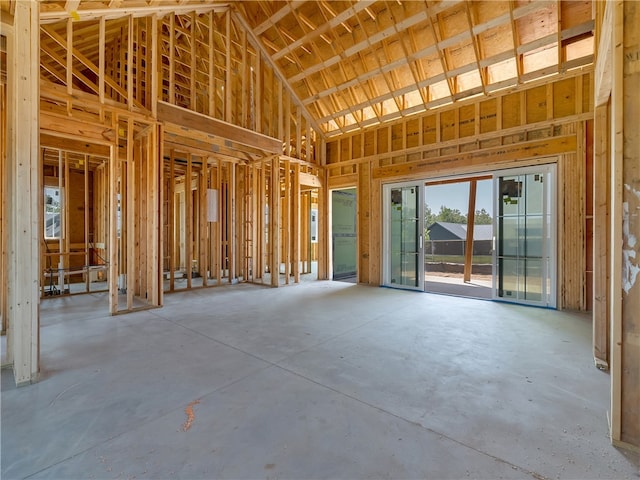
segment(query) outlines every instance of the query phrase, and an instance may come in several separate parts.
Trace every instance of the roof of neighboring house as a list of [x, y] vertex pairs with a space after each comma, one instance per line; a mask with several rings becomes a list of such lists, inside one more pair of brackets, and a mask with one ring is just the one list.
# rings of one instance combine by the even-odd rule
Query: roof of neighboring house
[[[467, 225], [448, 222], [435, 222], [426, 229], [430, 231], [436, 224], [452, 233], [452, 235], [461, 240], [466, 240]], [[493, 234], [493, 225], [474, 225], [474, 241], [488, 240], [492, 240]]]

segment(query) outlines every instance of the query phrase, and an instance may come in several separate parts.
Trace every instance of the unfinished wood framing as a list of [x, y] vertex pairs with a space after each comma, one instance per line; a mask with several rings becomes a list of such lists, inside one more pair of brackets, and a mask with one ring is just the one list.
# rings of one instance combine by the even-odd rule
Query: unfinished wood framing
[[[591, 102], [591, 72], [584, 72], [549, 85], [535, 85], [522, 92], [508, 93], [478, 102], [474, 108], [459, 107], [342, 137], [327, 142], [327, 168], [329, 188], [340, 188], [357, 185], [369, 192], [374, 188], [380, 191], [382, 183], [454, 175], [483, 173], [502, 168], [553, 162], [559, 165], [559, 180], [565, 184], [560, 190], [562, 206], [559, 210], [559, 236], [578, 247], [559, 255], [559, 304], [564, 308], [585, 310], [587, 306], [587, 252], [585, 244], [585, 227], [588, 208], [586, 169], [592, 152], [586, 149], [586, 122], [593, 116]], [[374, 200], [375, 212], [366, 210], [368, 193], [359, 202], [359, 249], [359, 281], [376, 285], [382, 281], [379, 262], [366, 262], [382, 243], [379, 219], [374, 230], [366, 227], [369, 218], [381, 218], [379, 199]], [[465, 124], [477, 124], [480, 128], [454, 128], [461, 118], [467, 119]], [[501, 109], [502, 113], [502, 129], [498, 129], [497, 114]], [[367, 177], [365, 165], [370, 165], [371, 177]], [[412, 140], [421, 136], [422, 143]]]
[[[108, 292], [108, 310], [113, 314], [162, 305], [164, 292], [245, 282], [287, 285], [316, 270], [318, 279], [328, 278], [329, 190], [337, 188], [357, 188], [357, 282], [378, 286], [382, 280], [382, 193], [384, 184], [462, 175], [473, 177], [513, 167], [555, 164], [557, 175], [557, 304], [562, 308], [593, 312], [593, 340], [595, 363], [612, 374], [611, 435], [616, 443], [640, 445], [638, 354], [638, 232], [637, 129], [627, 127], [640, 124], [638, 98], [638, 7], [635, 2], [492, 2], [491, 8], [475, 2], [296, 2], [294, 6], [268, 2], [204, 2], [192, 0], [132, 2], [11, 2], [1, 3], [3, 47], [0, 134], [0, 313], [3, 331], [8, 330], [7, 352], [18, 384], [36, 380], [38, 369], [38, 300], [57, 294], [95, 291], [99, 287]], [[470, 278], [472, 248], [466, 249], [465, 280]], [[62, 198], [57, 212], [46, 195]], [[473, 225], [470, 221], [466, 243], [472, 239]], [[312, 216], [319, 226], [312, 239]]]
[[638, 287], [638, 245], [636, 240], [640, 234], [640, 225], [637, 212], [640, 208], [639, 160], [637, 146], [640, 141], [636, 127], [640, 121], [640, 102], [637, 96], [637, 84], [640, 79], [640, 36], [637, 28], [640, 12], [635, 2], [608, 2], [596, 10], [600, 53], [597, 59], [595, 93], [597, 103], [594, 142], [595, 155], [597, 160], [594, 175], [594, 215], [599, 218], [594, 243], [605, 251], [601, 253], [594, 248], [594, 353], [597, 363], [610, 368], [612, 378], [610, 424], [612, 442], [618, 445], [638, 449], [640, 445], [640, 372], [638, 368], [640, 361], [639, 323], [640, 291]]
[[38, 213], [40, 177], [38, 173], [39, 157], [38, 139], [39, 131], [39, 59], [38, 4], [29, 2], [18, 2], [15, 6], [13, 32], [20, 32], [21, 38], [12, 38], [7, 47], [9, 95], [11, 99], [7, 115], [11, 124], [7, 137], [9, 148], [6, 169], [8, 176], [6, 195], [12, 200], [12, 208], [7, 222], [8, 228], [6, 240], [9, 251], [6, 274], [8, 287], [7, 298], [8, 307], [7, 358], [13, 365], [14, 380], [17, 385], [24, 385], [37, 381], [39, 374], [39, 308], [38, 281], [40, 217]]

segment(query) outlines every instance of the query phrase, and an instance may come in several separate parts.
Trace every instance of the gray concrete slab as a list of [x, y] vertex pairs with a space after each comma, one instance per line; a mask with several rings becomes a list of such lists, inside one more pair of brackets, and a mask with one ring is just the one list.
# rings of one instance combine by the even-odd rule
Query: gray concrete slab
[[32, 478], [70, 478], [79, 471], [122, 478], [420, 478], [427, 475], [436, 478], [461, 478], [468, 475], [475, 477], [488, 470], [503, 478], [520, 478], [524, 473], [520, 469], [465, 447], [405, 420], [371, 407], [276, 367], [274, 367], [199, 399], [193, 407], [193, 421], [189, 429], [185, 430], [185, 413], [177, 411], [89, 450], [78, 456], [39, 473]]
[[[42, 309], [42, 382], [16, 390], [9, 370], [2, 371], [2, 478], [552, 478], [611, 479], [638, 478], [640, 459], [611, 447], [605, 432], [610, 377], [592, 366], [589, 316], [492, 302], [330, 282], [312, 282], [275, 289], [243, 284], [166, 295], [164, 308], [111, 317], [107, 315], [106, 297], [95, 295], [47, 300]], [[193, 415], [191, 426], [185, 428], [189, 412]]]

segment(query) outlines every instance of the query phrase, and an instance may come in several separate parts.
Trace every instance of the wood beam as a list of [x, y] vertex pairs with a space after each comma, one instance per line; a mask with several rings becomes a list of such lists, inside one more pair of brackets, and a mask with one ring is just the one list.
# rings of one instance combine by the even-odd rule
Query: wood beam
[[[194, 4], [179, 4], [175, 2], [167, 1], [159, 4], [148, 6], [135, 6], [99, 7], [99, 2], [86, 2], [86, 6], [94, 8], [80, 8], [75, 9], [73, 16], [76, 21], [80, 21], [97, 20], [101, 18], [108, 20], [122, 18], [129, 16], [136, 18], [157, 14], [159, 18], [169, 14], [174, 14], [178, 15], [193, 12], [197, 14], [212, 12], [224, 12], [229, 9], [229, 3], [213, 3], [209, 2]], [[72, 13], [54, 4], [41, 4], [40, 21], [43, 24], [55, 23], [70, 17]], [[85, 2], [81, 2], [78, 7], [81, 7]]]
[[86, 154], [107, 159], [109, 158], [110, 149], [108, 145], [99, 144], [95, 144], [72, 138], [62, 137], [47, 133], [40, 133], [40, 143], [41, 147], [45, 147], [81, 154]]
[[281, 8], [275, 13], [260, 24], [254, 29], [255, 35], [260, 35], [273, 26], [279, 21], [291, 12], [292, 12], [306, 1], [294, 0], [295, 1], [288, 2]]
[[34, 2], [16, 2], [14, 16], [14, 31], [20, 35], [8, 42], [8, 85], [11, 85], [9, 121], [14, 125], [9, 131], [8, 168], [8, 198], [12, 199], [9, 209], [8, 260], [8, 285], [9, 325], [7, 341], [7, 349], [11, 351], [10, 357], [13, 361], [14, 380], [18, 386], [36, 382], [39, 376], [39, 352], [40, 348], [39, 325], [39, 298], [38, 281], [40, 273], [40, 226], [39, 205], [40, 198], [39, 169], [39, 84], [40, 50], [38, 15], [38, 4]]
[[512, 162], [525, 159], [540, 158], [551, 155], [569, 152], [575, 152], [577, 147], [575, 134], [548, 139], [538, 140], [512, 145], [508, 145], [475, 151], [452, 154], [435, 158], [378, 167], [373, 169], [373, 179], [378, 179], [409, 176], [419, 173], [432, 173], [440, 168], [450, 169], [458, 167], [486, 166], [489, 158], [491, 163]]
[[317, 37], [330, 31], [343, 22], [354, 16], [361, 11], [375, 3], [373, 0], [361, 0], [345, 10], [321, 26], [316, 30], [306, 35], [300, 39], [275, 53], [272, 58], [276, 61], [295, 50], [305, 43], [309, 42]]
[[158, 101], [158, 120], [164, 122], [171, 123], [179, 125], [187, 131], [191, 129], [195, 130], [219, 137], [226, 140], [274, 154], [282, 152], [282, 142], [278, 140], [226, 122], [161, 101]]

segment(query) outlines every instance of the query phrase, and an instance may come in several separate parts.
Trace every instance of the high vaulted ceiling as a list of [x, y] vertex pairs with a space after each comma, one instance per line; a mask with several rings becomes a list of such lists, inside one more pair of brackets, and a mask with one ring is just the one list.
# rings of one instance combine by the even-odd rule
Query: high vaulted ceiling
[[486, 94], [593, 62], [593, 17], [591, 1], [398, 1], [321, 1], [288, 2], [238, 2], [237, 6], [312, 116], [329, 133], [340, 132], [377, 123], [477, 95]]
[[437, 1], [412, 0], [358, 1], [246, 1], [210, 2], [199, 0], [170, 0], [52, 1], [42, 0], [41, 5], [41, 23], [55, 22], [69, 16], [84, 20], [175, 13], [221, 11], [230, 7], [239, 12], [309, 114], [328, 136], [343, 133], [506, 88], [516, 88], [525, 83], [593, 63], [593, 9], [591, 0], [561, 1], [523, 0], [501, 1], [475, 1], [459, 0]]

